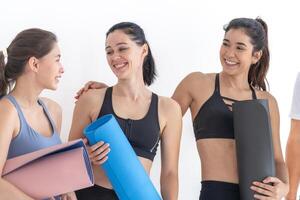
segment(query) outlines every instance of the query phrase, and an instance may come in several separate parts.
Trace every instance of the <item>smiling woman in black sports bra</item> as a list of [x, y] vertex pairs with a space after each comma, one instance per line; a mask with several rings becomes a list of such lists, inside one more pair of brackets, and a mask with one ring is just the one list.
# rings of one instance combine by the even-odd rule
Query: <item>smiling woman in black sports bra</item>
[[[267, 25], [260, 19], [237, 18], [231, 21], [225, 28], [225, 35], [220, 50], [220, 59], [223, 69], [221, 73], [217, 74], [205, 74], [198, 72], [189, 74], [179, 85], [174, 93], [173, 98], [180, 104], [183, 115], [189, 107], [192, 115], [194, 131], [197, 143], [198, 150], [201, 161], [202, 186], [200, 200], [239, 200], [238, 176], [235, 145], [233, 127], [232, 103], [236, 101], [256, 98], [269, 100], [274, 150], [275, 154], [276, 172], [277, 177], [269, 177], [264, 180], [264, 183], [254, 182], [251, 187], [256, 193], [253, 199], [280, 199], [288, 193], [288, 186], [287, 173], [282, 154], [280, 145], [279, 128], [279, 114], [277, 104], [275, 98], [266, 91], [265, 79], [269, 64], [269, 57], [267, 31]], [[267, 183], [273, 183], [273, 186], [266, 184]]]
[[[89, 123], [106, 114], [113, 114], [119, 123], [135, 152], [139, 158], [147, 173], [149, 174], [158, 147], [160, 142], [161, 148], [161, 193], [164, 200], [177, 200], [178, 196], [178, 164], [181, 129], [181, 112], [180, 107], [175, 101], [170, 98], [159, 96], [151, 91], [146, 87], [154, 81], [155, 75], [154, 61], [152, 57], [149, 45], [145, 38], [144, 32], [138, 25], [128, 22], [117, 24], [110, 28], [106, 36], [106, 51], [108, 64], [115, 75], [118, 79], [118, 83], [112, 87], [96, 90], [90, 90], [81, 96], [75, 106], [72, 125], [69, 139], [71, 140], [83, 137], [82, 131]], [[90, 154], [93, 165], [95, 180], [95, 186], [85, 189], [76, 192], [78, 200], [111, 200], [118, 199], [102, 169], [98, 166], [106, 161], [109, 156], [109, 145], [100, 142], [90, 147]]]

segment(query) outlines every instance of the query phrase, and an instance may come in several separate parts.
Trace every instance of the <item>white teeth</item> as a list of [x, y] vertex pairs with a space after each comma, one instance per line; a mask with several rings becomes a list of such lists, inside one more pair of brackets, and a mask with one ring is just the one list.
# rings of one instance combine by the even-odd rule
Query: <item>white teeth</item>
[[125, 66], [127, 64], [123, 63], [121, 64], [115, 64], [114, 67], [116, 68], [120, 68]]
[[235, 62], [225, 59], [225, 62], [230, 65], [236, 65], [238, 63], [236, 62]]

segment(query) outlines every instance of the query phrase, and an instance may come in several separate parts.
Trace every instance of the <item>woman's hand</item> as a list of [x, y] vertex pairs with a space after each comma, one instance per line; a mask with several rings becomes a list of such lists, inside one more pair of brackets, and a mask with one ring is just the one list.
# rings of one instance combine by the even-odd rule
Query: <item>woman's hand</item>
[[[102, 141], [100, 141], [92, 146], [88, 146], [87, 144], [87, 148], [89, 155], [89, 157], [91, 161], [94, 165], [100, 165], [104, 163], [108, 158], [108, 156], [107, 156], [110, 151], [109, 144]], [[86, 142], [87, 140], [85, 139], [84, 141]]]
[[100, 89], [108, 87], [105, 83], [98, 82], [94, 81], [90, 81], [86, 83], [83, 88], [80, 89], [76, 94], [75, 99], [79, 99], [80, 96], [84, 93], [90, 89]]
[[263, 182], [253, 182], [253, 184], [250, 188], [257, 193], [254, 196], [255, 199], [264, 200], [280, 200], [287, 195], [289, 188], [288, 184], [284, 183], [279, 179], [275, 177], [269, 177], [265, 179], [264, 178]]
[[61, 200], [77, 200], [77, 198], [74, 192], [69, 192], [71, 193], [64, 194], [61, 196]]

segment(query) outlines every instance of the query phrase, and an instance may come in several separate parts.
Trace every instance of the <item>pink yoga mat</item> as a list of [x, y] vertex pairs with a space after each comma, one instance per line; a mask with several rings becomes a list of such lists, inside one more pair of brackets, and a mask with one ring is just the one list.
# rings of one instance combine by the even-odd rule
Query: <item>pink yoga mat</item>
[[94, 183], [92, 168], [86, 148], [82, 140], [81, 139], [70, 142], [53, 146], [7, 160], [3, 172], [2, 177], [31, 197], [38, 199], [43, 199], [92, 186]]

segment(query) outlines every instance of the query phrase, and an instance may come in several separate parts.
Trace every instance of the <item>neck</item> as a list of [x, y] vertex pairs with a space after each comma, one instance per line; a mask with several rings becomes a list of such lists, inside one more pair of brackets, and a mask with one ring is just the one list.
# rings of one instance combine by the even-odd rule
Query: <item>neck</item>
[[148, 96], [150, 92], [145, 85], [143, 81], [127, 80], [119, 80], [117, 84], [114, 87], [114, 94], [119, 96], [128, 97], [131, 99], [136, 100], [141, 97]]
[[17, 80], [14, 88], [11, 93], [12, 95], [18, 99], [20, 105], [24, 108], [28, 108], [36, 105], [37, 103], [38, 98], [43, 89], [40, 87], [33, 81], [32, 82], [32, 77], [26, 76], [22, 76], [17, 79]]
[[236, 89], [249, 89], [248, 76], [248, 74], [247, 74], [229, 75], [229, 74], [222, 72], [221, 71], [220, 75], [222, 79], [223, 84], [224, 84], [228, 87]]

